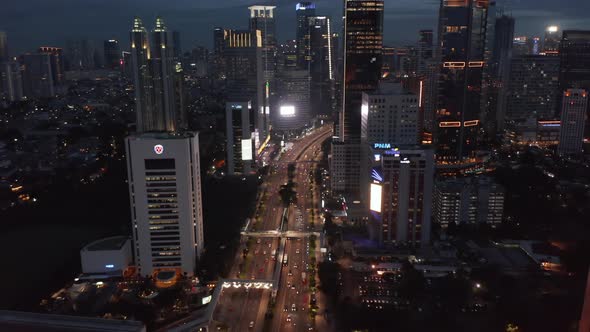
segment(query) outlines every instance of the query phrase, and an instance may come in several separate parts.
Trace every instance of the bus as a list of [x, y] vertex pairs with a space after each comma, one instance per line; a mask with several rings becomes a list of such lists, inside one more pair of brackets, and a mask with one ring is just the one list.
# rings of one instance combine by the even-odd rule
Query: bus
[[277, 253], [276, 249], [273, 249], [271, 254], [271, 258], [274, 260], [276, 260], [276, 253]]
[[286, 266], [288, 265], [288, 255], [286, 254], [284, 254], [283, 259], [283, 265]]

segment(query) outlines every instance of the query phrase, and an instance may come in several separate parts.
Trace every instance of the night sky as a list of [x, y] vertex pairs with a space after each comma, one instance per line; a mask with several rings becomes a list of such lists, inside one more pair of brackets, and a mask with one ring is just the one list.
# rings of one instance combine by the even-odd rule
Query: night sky
[[[213, 27], [246, 28], [248, 23], [248, 4], [272, 4], [278, 6], [276, 14], [278, 18], [277, 29], [279, 43], [294, 36], [295, 24], [295, 4], [299, 1], [281, 0], [265, 1], [243, 0], [23, 0], [2, 0], [0, 7], [0, 29], [7, 32], [11, 55], [33, 50], [40, 46], [63, 46], [67, 38], [86, 38], [98, 41], [116, 37], [126, 46], [133, 16], [137, 15], [142, 17], [148, 28], [152, 28], [155, 15], [162, 15], [170, 28], [181, 32], [182, 46], [185, 50], [196, 45], [203, 45], [211, 49]], [[542, 35], [545, 25], [555, 24], [565, 29], [590, 29], [590, 0], [510, 0], [511, 11], [516, 20], [516, 35]], [[389, 45], [401, 45], [414, 43], [419, 29], [436, 29], [439, 1], [435, 0], [385, 0], [385, 42]], [[316, 0], [318, 15], [330, 15], [339, 30], [342, 9], [342, 0]]]

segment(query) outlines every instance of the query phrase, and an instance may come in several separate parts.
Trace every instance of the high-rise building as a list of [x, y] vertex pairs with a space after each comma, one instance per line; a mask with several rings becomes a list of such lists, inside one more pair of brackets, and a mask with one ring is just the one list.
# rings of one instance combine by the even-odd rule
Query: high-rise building
[[158, 16], [154, 31], [149, 35], [140, 18], [135, 18], [133, 28], [131, 32], [131, 49], [135, 88], [135, 96], [137, 116], [136, 124], [137, 132], [172, 132], [186, 128], [187, 124], [186, 113], [184, 109], [183, 76], [181, 64], [173, 59], [174, 55], [174, 47], [172, 41], [172, 35], [167, 29], [162, 19]]
[[9, 58], [8, 49], [7, 36], [6, 32], [2, 31], [0, 31], [0, 62], [3, 62], [8, 60]]
[[24, 93], [27, 98], [48, 98], [55, 97], [55, 84], [53, 79], [52, 64], [52, 56], [47, 53], [36, 53], [32, 54], [24, 54], [22, 58], [23, 60], [23, 87]]
[[138, 268], [138, 275], [149, 276], [158, 271], [174, 271], [178, 274], [186, 274], [190, 276], [194, 275], [197, 259], [202, 253], [204, 242], [203, 238], [199, 143], [197, 133], [145, 133], [126, 137], [127, 164], [131, 209], [135, 264]]
[[407, 244], [413, 246], [428, 245], [430, 241], [432, 197], [434, 174], [434, 154], [432, 150], [407, 150], [388, 147], [382, 150], [372, 149], [371, 156], [373, 163], [369, 181], [370, 211], [370, 223], [371, 237], [381, 244]]
[[276, 69], [276, 61], [275, 56], [277, 47], [275, 18], [274, 13], [275, 6], [255, 5], [248, 7], [250, 14], [249, 27], [252, 32], [259, 30], [261, 35], [261, 48], [263, 80], [264, 88], [262, 91], [262, 102], [256, 106], [261, 118], [257, 126], [258, 130], [258, 135], [261, 141], [265, 141], [269, 134], [270, 126], [269, 115], [270, 117], [270, 100], [271, 92], [275, 90], [272, 84]]
[[419, 75], [425, 75], [428, 70], [428, 66], [429, 62], [433, 59], [434, 55], [433, 46], [433, 30], [420, 30], [419, 34], [418, 47], [418, 69], [417, 71]]
[[269, 109], [265, 104], [265, 94], [269, 85], [265, 85], [264, 74], [262, 39], [261, 31], [237, 30], [226, 29], [224, 32], [224, 44], [222, 52], [222, 59], [227, 88], [226, 89], [227, 98], [231, 101], [237, 101], [250, 100], [256, 115], [255, 122], [255, 129], [256, 133], [254, 138], [256, 147], [258, 150], [261, 141], [264, 141], [267, 135], [269, 123], [268, 119], [269, 113]]
[[553, 119], [555, 115], [555, 111], [557, 100], [559, 69], [559, 58], [554, 56], [538, 55], [524, 55], [514, 57], [511, 62], [510, 68], [509, 79], [507, 83], [505, 117], [506, 124], [514, 120], [523, 120], [528, 118], [539, 119]]
[[122, 57], [121, 51], [118, 40], [113, 39], [109, 39], [104, 41], [103, 45], [104, 49], [104, 59], [105, 67], [109, 69], [113, 69], [115, 70], [120, 68], [121, 64], [121, 55]]
[[141, 276], [147, 276], [166, 271], [192, 276], [204, 244], [203, 235], [199, 145], [198, 134], [186, 131], [186, 111], [183, 104], [183, 76], [181, 64], [175, 59], [173, 35], [166, 27], [163, 20], [158, 16], [153, 32], [148, 33], [141, 20], [135, 17], [131, 37], [131, 53], [137, 115], [137, 133], [126, 138], [127, 167], [131, 209], [135, 263]]
[[310, 27], [309, 18], [315, 16], [315, 4], [311, 2], [300, 2], [296, 4], [296, 17], [297, 23], [296, 30], [297, 52], [297, 65], [299, 69], [308, 69], [310, 49]]
[[456, 225], [467, 224], [487, 224], [496, 225], [502, 222], [504, 206], [505, 192], [504, 187], [496, 183], [490, 177], [479, 177], [475, 178], [468, 178], [446, 179], [435, 182], [433, 209], [433, 218], [434, 222], [445, 228], [452, 223]]
[[506, 112], [506, 95], [508, 91], [508, 86], [511, 62], [513, 56], [514, 34], [515, 21], [513, 17], [508, 15], [502, 15], [496, 18], [495, 25], [493, 48], [491, 58], [489, 65], [490, 76], [488, 84], [488, 89], [487, 100], [484, 101], [484, 111], [487, 130], [494, 134], [501, 132], [504, 128], [504, 120]]
[[51, 47], [43, 46], [38, 49], [38, 52], [41, 53], [50, 55], [51, 67], [52, 71], [53, 81], [55, 85], [59, 85], [63, 84], [65, 79], [64, 66], [64, 61], [63, 52], [62, 48], [55, 47]]
[[400, 84], [393, 84], [381, 84], [379, 89], [374, 92], [364, 92], [362, 100], [362, 124], [361, 133], [363, 145], [374, 146], [379, 146], [386, 145], [395, 147], [408, 146], [413, 146], [419, 144], [419, 101], [416, 95], [404, 90]]
[[227, 102], [225, 115], [226, 119], [226, 148], [227, 160], [226, 158], [227, 171], [229, 175], [237, 174], [249, 174], [253, 168], [252, 166], [254, 158], [254, 144], [253, 140], [254, 126], [254, 110], [248, 100], [241, 102]]
[[441, 166], [450, 165], [462, 165], [474, 162], [480, 123], [480, 115], [483, 72], [486, 56], [489, 0], [441, 0], [439, 19], [438, 45], [440, 46], [439, 55], [441, 71], [439, 85], [436, 135], [435, 139], [437, 146], [437, 161]]
[[336, 72], [335, 68], [336, 62], [336, 55], [338, 35], [332, 33], [331, 18], [324, 16], [315, 16], [308, 18], [309, 30], [309, 74], [311, 78], [310, 93], [311, 113], [315, 116], [321, 115], [328, 116], [332, 114], [336, 107], [335, 82]]
[[579, 156], [583, 151], [584, 127], [586, 120], [586, 112], [588, 108], [588, 91], [583, 89], [568, 89], [563, 93], [561, 111], [561, 128], [558, 148], [557, 153], [562, 156]]
[[94, 46], [92, 42], [86, 39], [82, 39], [78, 40], [69, 40], [66, 42], [65, 53], [65, 66], [66, 70], [74, 71], [75, 70], [90, 70], [95, 68], [95, 59], [94, 55], [95, 51]]
[[543, 52], [547, 54], [554, 54], [558, 53], [561, 40], [561, 36], [560, 31], [558, 26], [548, 26], [545, 31], [543, 46]]
[[21, 71], [20, 67], [18, 63], [14, 61], [8, 61], [6, 62], [0, 62], [0, 103], [5, 103], [19, 101], [23, 98], [23, 85]]
[[[339, 143], [337, 149], [343, 153], [333, 153], [333, 164], [345, 166], [343, 171], [338, 173], [343, 176], [339, 178], [333, 177], [332, 181], [339, 183], [338, 188], [344, 188], [343, 193], [353, 202], [362, 205], [361, 194], [361, 123], [362, 93], [376, 90], [381, 76], [382, 64], [383, 19], [384, 1], [346, 0], [345, 5], [344, 30], [344, 51], [343, 106], [339, 116], [339, 133], [335, 133]], [[336, 158], [346, 158], [340, 161]], [[365, 210], [361, 206], [359, 210]]]

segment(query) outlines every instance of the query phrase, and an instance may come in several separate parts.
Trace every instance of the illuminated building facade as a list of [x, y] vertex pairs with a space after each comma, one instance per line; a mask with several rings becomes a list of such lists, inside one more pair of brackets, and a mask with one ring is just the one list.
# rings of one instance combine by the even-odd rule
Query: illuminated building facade
[[362, 203], [361, 197], [361, 146], [361, 117], [362, 93], [375, 90], [378, 86], [382, 68], [383, 17], [384, 1], [346, 0], [345, 5], [344, 30], [344, 47], [343, 108], [340, 112], [337, 138], [343, 145], [338, 147], [346, 151], [341, 154], [334, 154], [334, 159], [339, 156], [347, 158], [336, 163], [344, 165], [343, 178], [332, 179], [342, 184], [344, 194], [353, 202]]
[[187, 122], [184, 102], [183, 79], [183, 73], [181, 64], [174, 60], [174, 48], [172, 34], [166, 27], [163, 20], [158, 16], [154, 31], [148, 34], [140, 18], [134, 18], [133, 28], [131, 32], [131, 52], [133, 72], [133, 78], [135, 86], [136, 118], [136, 124], [137, 132], [173, 132], [187, 128]]
[[578, 156], [583, 153], [584, 128], [586, 120], [586, 112], [588, 108], [588, 91], [583, 89], [567, 89], [563, 94], [562, 98], [561, 117], [561, 128], [558, 148], [557, 153], [562, 156]]
[[227, 157], [226, 159], [227, 171], [229, 175], [237, 174], [249, 174], [252, 169], [252, 164], [255, 157], [255, 151], [253, 139], [254, 125], [254, 110], [249, 101], [242, 102], [226, 102], [226, 151]]
[[113, 39], [103, 41], [104, 54], [105, 64], [105, 68], [112, 69], [117, 69], [120, 67], [121, 57], [121, 51], [118, 40]]
[[373, 149], [371, 153], [373, 164], [370, 176], [369, 191], [370, 227], [371, 237], [382, 245], [399, 244], [407, 244], [414, 247], [428, 245], [430, 241], [431, 221], [431, 211], [434, 173], [434, 152], [430, 150], [407, 150], [381, 146], [387, 149]]
[[297, 24], [296, 28], [297, 62], [298, 69], [308, 69], [310, 50], [310, 26], [309, 19], [315, 15], [315, 4], [311, 2], [300, 2], [296, 4], [296, 16]]
[[308, 18], [309, 30], [309, 74], [311, 78], [310, 93], [310, 97], [311, 111], [314, 116], [323, 115], [328, 116], [332, 114], [336, 107], [335, 82], [336, 73], [335, 69], [336, 59], [336, 52], [338, 48], [338, 35], [332, 32], [331, 18], [324, 16], [314, 16]]
[[479, 177], [475, 178], [467, 178], [447, 179], [435, 182], [433, 209], [433, 221], [445, 229], [451, 222], [457, 225], [464, 224], [487, 224], [496, 225], [502, 222], [504, 207], [505, 191], [503, 187], [495, 182], [489, 177]]
[[480, 126], [480, 114], [483, 72], [485, 63], [488, 20], [488, 9], [491, 3], [487, 0], [441, 0], [439, 19], [439, 31], [438, 36], [440, 66], [439, 86], [436, 135], [435, 139], [437, 146], [437, 162], [440, 166], [466, 163], [474, 159], [477, 147], [477, 139]]
[[142, 276], [150, 275], [159, 270], [173, 270], [180, 274], [185, 273], [190, 276], [194, 274], [197, 260], [203, 249], [202, 204], [198, 134], [188, 132], [184, 133], [146, 133], [126, 137], [126, 149], [133, 236], [135, 262]]

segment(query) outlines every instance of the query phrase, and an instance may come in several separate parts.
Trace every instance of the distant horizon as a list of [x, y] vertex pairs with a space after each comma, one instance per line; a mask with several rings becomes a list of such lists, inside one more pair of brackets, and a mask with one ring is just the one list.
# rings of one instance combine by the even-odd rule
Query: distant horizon
[[[56, 0], [49, 2], [45, 0], [24, 0], [17, 3], [5, 3], [0, 14], [0, 30], [7, 33], [9, 54], [13, 56], [34, 51], [41, 46], [65, 47], [66, 40], [85, 39], [93, 41], [96, 46], [102, 48], [102, 41], [117, 38], [123, 51], [129, 46], [129, 34], [134, 16], [142, 17], [147, 28], [151, 29], [157, 15], [162, 16], [170, 30], [180, 31], [183, 52], [199, 45], [212, 49], [213, 28], [217, 26], [228, 28], [248, 28], [248, 14], [247, 7], [255, 3], [276, 5], [277, 27], [277, 43], [295, 38], [295, 4], [299, 1], [285, 0], [264, 1], [238, 0], [195, 1], [187, 0], [170, 0], [165, 5], [155, 0]], [[506, 9], [516, 20], [515, 35], [537, 36], [542, 37], [546, 26], [557, 25], [562, 30], [575, 29], [590, 30], [590, 1], [566, 0], [558, 2], [547, 0], [512, 0], [511, 9]], [[402, 46], [415, 44], [418, 39], [418, 30], [432, 29], [436, 35], [437, 30], [439, 1], [435, 0], [396, 0], [395, 4], [385, 2], [384, 44], [390, 46]], [[332, 17], [333, 32], [340, 32], [341, 25], [342, 5], [341, 1], [317, 0], [315, 13]], [[498, 7], [502, 7], [501, 0]]]

